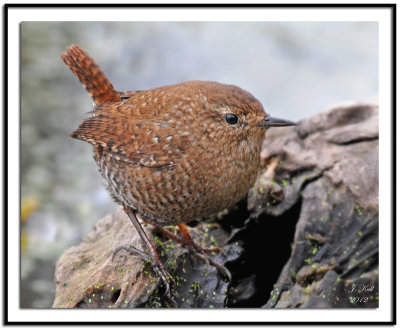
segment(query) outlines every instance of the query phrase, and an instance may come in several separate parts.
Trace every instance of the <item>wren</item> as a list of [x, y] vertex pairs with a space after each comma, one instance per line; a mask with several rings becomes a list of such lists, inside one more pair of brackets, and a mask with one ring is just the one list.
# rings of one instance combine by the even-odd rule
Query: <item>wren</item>
[[[160, 276], [165, 285], [167, 295], [170, 289], [169, 283], [173, 281], [160, 259], [154, 246], [139, 223], [137, 215], [144, 221], [151, 223], [160, 231], [186, 245], [200, 257], [218, 268], [230, 278], [230, 273], [224, 266], [213, 261], [206, 253], [210, 251], [222, 251], [218, 248], [203, 249], [191, 239], [185, 223], [220, 211], [233, 205], [243, 198], [254, 183], [259, 169], [261, 148], [266, 128], [294, 125], [293, 122], [270, 117], [264, 110], [260, 102], [248, 92], [238, 87], [210, 81], [192, 81], [141, 91], [118, 92], [92, 58], [77, 45], [72, 45], [60, 56], [93, 98], [94, 104], [91, 117], [84, 120], [71, 137], [85, 141], [94, 146], [94, 157], [114, 199], [122, 206], [149, 250], [150, 255], [131, 246], [121, 246], [113, 253], [123, 250], [137, 254], [146, 261], [151, 257], [154, 271]], [[178, 238], [161, 227], [168, 225], [178, 225], [184, 237]]]

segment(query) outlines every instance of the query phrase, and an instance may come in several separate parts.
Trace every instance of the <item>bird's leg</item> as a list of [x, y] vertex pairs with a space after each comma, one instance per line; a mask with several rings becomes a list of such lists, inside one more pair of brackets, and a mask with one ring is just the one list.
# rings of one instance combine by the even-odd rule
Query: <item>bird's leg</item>
[[185, 242], [184, 245], [188, 246], [199, 258], [216, 267], [217, 268], [224, 274], [228, 277], [229, 281], [231, 281], [231, 275], [228, 269], [224, 266], [223, 265], [213, 261], [206, 253], [212, 252], [214, 251], [218, 252], [222, 252], [224, 251], [220, 248], [202, 248], [201, 246], [194, 242], [190, 234], [186, 225], [182, 223], [182, 224], [177, 225], [182, 234]]
[[207, 263], [212, 265], [219, 269], [223, 274], [227, 276], [230, 281], [231, 279], [231, 275], [228, 269], [223, 265], [213, 261], [206, 253], [215, 252], [220, 252], [224, 253], [224, 250], [220, 248], [202, 248], [198, 243], [194, 242], [188, 230], [188, 227], [184, 224], [179, 224], [178, 227], [183, 237], [181, 238], [172, 233], [158, 225], [153, 223], [148, 223], [155, 227], [158, 232], [162, 234], [184, 246], [186, 246], [197, 256], [202, 260]]
[[165, 268], [159, 257], [158, 253], [156, 249], [146, 234], [138, 220], [134, 211], [128, 208], [123, 207], [125, 211], [135, 227], [141, 238], [146, 245], [149, 251], [149, 255], [138, 249], [132, 246], [123, 245], [116, 249], [113, 254], [112, 259], [121, 250], [125, 250], [131, 254], [135, 254], [148, 263], [150, 259], [153, 266], [154, 271], [159, 275], [162, 280], [164, 284], [166, 289], [165, 294], [169, 296], [170, 292], [170, 282], [174, 283], [172, 276], [168, 272]]

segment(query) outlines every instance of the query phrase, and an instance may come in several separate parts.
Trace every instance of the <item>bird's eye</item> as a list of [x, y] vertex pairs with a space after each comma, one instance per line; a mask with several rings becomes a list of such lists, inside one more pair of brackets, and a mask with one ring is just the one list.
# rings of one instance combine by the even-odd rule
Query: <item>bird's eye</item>
[[229, 113], [225, 115], [225, 121], [230, 125], [236, 125], [238, 123], [238, 119], [239, 120], [237, 115], [230, 113]]

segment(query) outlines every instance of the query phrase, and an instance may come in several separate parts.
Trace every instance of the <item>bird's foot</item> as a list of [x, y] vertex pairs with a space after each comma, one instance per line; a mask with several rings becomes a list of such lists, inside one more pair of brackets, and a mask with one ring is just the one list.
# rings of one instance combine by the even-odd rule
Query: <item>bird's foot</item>
[[171, 298], [171, 288], [170, 284], [175, 287], [175, 282], [173, 278], [165, 268], [161, 261], [155, 257], [140, 250], [132, 246], [128, 245], [123, 245], [114, 250], [112, 257], [112, 262], [119, 251], [123, 250], [127, 251], [130, 255], [136, 255], [140, 258], [146, 263], [151, 264], [154, 271], [161, 279], [165, 287], [165, 295]]
[[158, 225], [153, 223], [149, 223], [160, 233], [184, 246], [186, 246], [200, 259], [204, 262], [211, 265], [215, 267], [231, 281], [231, 274], [229, 270], [224, 266], [212, 260], [207, 254], [215, 252], [220, 252], [225, 254], [225, 251], [221, 248], [216, 247], [212, 248], [203, 248], [193, 240], [185, 224], [179, 224], [178, 227], [182, 234], [182, 237], [179, 237], [169, 231]]

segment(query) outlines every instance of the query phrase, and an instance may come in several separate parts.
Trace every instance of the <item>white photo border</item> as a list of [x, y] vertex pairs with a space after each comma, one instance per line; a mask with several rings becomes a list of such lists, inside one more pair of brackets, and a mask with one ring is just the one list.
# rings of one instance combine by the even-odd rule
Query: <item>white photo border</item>
[[[3, 249], [5, 264], [3, 275], [5, 292], [4, 309], [4, 324], [41, 323], [111, 323], [171, 324], [179, 322], [204, 324], [208, 323], [217, 324], [242, 323], [246, 324], [333, 323], [370, 323], [393, 324], [395, 320], [395, 251], [393, 247], [395, 243], [395, 187], [395, 168], [388, 166], [395, 161], [395, 122], [395, 71], [395, 41], [393, 36], [395, 25], [393, 21], [395, 8], [391, 5], [320, 5], [316, 4], [288, 6], [283, 5], [273, 6], [261, 4], [252, 6], [247, 5], [196, 6], [177, 5], [170, 7], [166, 5], [83, 5], [44, 5], [38, 6], [28, 4], [24, 5], [6, 5], [4, 9], [4, 71], [5, 105], [4, 128], [5, 134], [2, 146], [5, 152], [3, 195], [5, 215], [4, 222], [4, 242]], [[375, 21], [379, 22], [379, 102], [380, 106], [379, 129], [379, 182], [380, 220], [379, 233], [380, 241], [379, 264], [380, 288], [378, 309], [287, 310], [245, 309], [201, 310], [153, 310], [137, 309], [127, 312], [112, 310], [92, 310], [88, 311], [51, 309], [46, 310], [20, 309], [20, 302], [20, 256], [19, 252], [20, 220], [19, 133], [20, 127], [20, 25], [21, 21]]]

